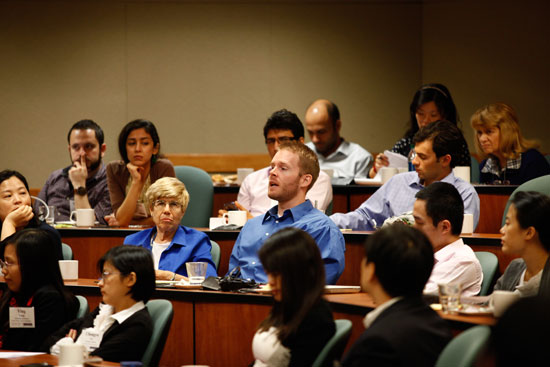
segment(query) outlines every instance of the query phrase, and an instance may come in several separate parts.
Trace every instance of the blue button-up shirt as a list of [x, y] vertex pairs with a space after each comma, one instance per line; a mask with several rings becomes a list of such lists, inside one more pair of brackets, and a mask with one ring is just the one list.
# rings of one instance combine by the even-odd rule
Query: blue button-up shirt
[[[169, 246], [162, 252], [159, 263], [159, 269], [174, 272], [180, 275], [187, 277], [185, 262], [207, 262], [207, 276], [217, 276], [217, 272], [211, 256], [211, 244], [207, 235], [194, 229], [183, 226], [179, 226]], [[157, 233], [156, 226], [125, 237], [124, 242], [125, 245], [133, 245], [143, 247], [152, 252], [152, 241]]]
[[310, 201], [306, 200], [305, 202], [291, 209], [286, 210], [280, 218], [278, 214], [278, 205], [271, 208], [265, 215], [256, 217], [248, 221], [241, 231], [233, 248], [230, 259], [229, 266], [230, 271], [240, 265], [242, 277], [253, 279], [257, 282], [267, 283], [267, 276], [259, 259], [258, 252], [265, 240], [280, 229], [291, 226], [301, 229], [310, 234], [317, 244], [325, 265], [326, 279], [326, 284], [335, 284], [345, 267], [345, 242], [342, 233], [326, 215], [313, 207]]
[[[341, 213], [334, 214], [330, 217], [339, 228], [347, 228], [355, 230], [374, 230], [376, 226], [381, 226], [385, 220], [391, 217], [400, 215], [413, 210], [415, 200], [415, 194], [424, 188], [416, 172], [408, 172], [393, 176], [387, 183], [382, 186], [356, 210], [345, 214]], [[452, 184], [457, 189], [463, 200], [464, 204], [464, 212], [473, 214], [474, 218], [474, 228], [478, 225], [480, 207], [480, 203], [478, 195], [473, 186], [469, 183], [457, 177], [456, 178], [452, 172], [440, 181]]]

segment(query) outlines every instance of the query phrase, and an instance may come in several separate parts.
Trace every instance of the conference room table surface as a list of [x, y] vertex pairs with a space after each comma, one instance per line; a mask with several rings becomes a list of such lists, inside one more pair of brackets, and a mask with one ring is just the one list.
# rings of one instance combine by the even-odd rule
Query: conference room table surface
[[[28, 365], [35, 365], [35, 367], [46, 367], [49, 365], [53, 366], [57, 366], [58, 362], [58, 357], [50, 354], [37, 354], [39, 355], [26, 356], [14, 358], [0, 358], [0, 367], [18, 367]], [[120, 366], [119, 363], [103, 361], [103, 362], [86, 363], [85, 366], [88, 367], [113, 367]], [[2, 352], [11, 352], [9, 351], [3, 350]]]
[[[79, 260], [79, 277], [92, 278], [100, 276], [97, 267], [97, 262], [108, 249], [123, 243], [124, 237], [143, 229], [131, 228], [60, 228], [59, 231], [62, 237], [63, 242], [71, 246], [75, 260]], [[374, 232], [366, 231], [347, 231], [343, 233], [346, 245], [345, 260], [345, 269], [337, 283], [341, 285], [359, 285], [360, 271], [360, 264], [364, 254], [363, 246], [368, 236]], [[500, 234], [481, 234], [462, 235], [464, 242], [472, 247], [476, 251], [487, 251], [495, 253], [499, 260], [499, 269], [501, 274], [514, 257], [501, 253]], [[239, 232], [240, 231], [211, 231], [205, 228], [197, 228], [206, 233], [210, 239], [220, 244], [221, 255], [220, 264], [218, 270], [218, 275], [223, 276], [228, 272], [230, 255]]]
[[[170, 300], [174, 308], [174, 317], [168, 338], [161, 361], [161, 366], [180, 366], [186, 364], [202, 364], [212, 366], [245, 366], [253, 361], [251, 346], [253, 336], [260, 322], [268, 315], [273, 303], [272, 296], [261, 294], [205, 291], [201, 290], [186, 290], [171, 288], [157, 288], [152, 298], [161, 298]], [[348, 347], [357, 339], [364, 330], [362, 322], [365, 315], [375, 307], [372, 299], [367, 293], [351, 293], [349, 294], [328, 294], [324, 297], [332, 307], [334, 319], [348, 319], [354, 324]], [[96, 279], [80, 279], [76, 281], [67, 281], [66, 285], [72, 292], [87, 297], [91, 311], [99, 304], [101, 298]], [[474, 325], [494, 325], [495, 319], [491, 316], [451, 315], [438, 312], [447, 321], [455, 334]]]
[[[480, 199], [480, 218], [476, 231], [480, 233], [498, 233], [501, 226], [501, 222], [505, 207], [509, 197], [513, 191], [518, 186], [510, 185], [496, 185], [474, 184], [474, 187]], [[346, 213], [356, 209], [374, 193], [381, 185], [362, 185], [352, 184], [350, 185], [333, 185], [333, 200], [332, 213]], [[223, 208], [223, 204], [237, 200], [239, 185], [231, 184], [233, 185], [215, 185], [212, 216], [218, 216], [218, 210]]]

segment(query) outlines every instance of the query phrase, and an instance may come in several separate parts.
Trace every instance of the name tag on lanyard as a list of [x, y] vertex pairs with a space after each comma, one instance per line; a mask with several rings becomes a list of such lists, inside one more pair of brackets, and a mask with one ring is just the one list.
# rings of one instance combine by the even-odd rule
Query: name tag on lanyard
[[34, 307], [9, 307], [9, 324], [10, 328], [35, 328], [35, 316]]

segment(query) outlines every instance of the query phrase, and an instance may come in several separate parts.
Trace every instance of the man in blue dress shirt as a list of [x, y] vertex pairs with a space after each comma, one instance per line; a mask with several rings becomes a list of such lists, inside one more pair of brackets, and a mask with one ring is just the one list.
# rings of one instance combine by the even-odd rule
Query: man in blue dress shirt
[[233, 248], [229, 264], [229, 271], [240, 265], [242, 277], [265, 283], [267, 276], [257, 255], [258, 251], [268, 237], [280, 229], [290, 226], [299, 228], [309, 233], [315, 240], [319, 247], [325, 266], [327, 284], [335, 284], [344, 269], [345, 263], [344, 253], [346, 248], [342, 233], [330, 219], [322, 212], [314, 208], [310, 201], [306, 199], [306, 193], [316, 181], [320, 170], [316, 154], [303, 144], [291, 141], [282, 144], [272, 160], [268, 185], [268, 196], [272, 199], [278, 201], [278, 205], [274, 206], [264, 214], [249, 220], [241, 231]]
[[474, 229], [479, 219], [480, 203], [478, 195], [473, 186], [469, 183], [455, 176], [452, 171], [455, 166], [455, 157], [459, 156], [462, 150], [463, 138], [462, 134], [456, 125], [447, 121], [438, 121], [428, 125], [417, 132], [413, 139], [415, 145], [413, 163], [416, 171], [399, 174], [394, 176], [380, 188], [356, 210], [345, 214], [341, 213], [332, 214], [331, 218], [339, 228], [345, 228], [355, 230], [373, 230], [383, 224], [386, 219], [412, 211], [415, 200], [415, 194], [432, 183], [439, 181], [450, 183], [457, 189], [464, 203], [464, 212], [474, 214]]

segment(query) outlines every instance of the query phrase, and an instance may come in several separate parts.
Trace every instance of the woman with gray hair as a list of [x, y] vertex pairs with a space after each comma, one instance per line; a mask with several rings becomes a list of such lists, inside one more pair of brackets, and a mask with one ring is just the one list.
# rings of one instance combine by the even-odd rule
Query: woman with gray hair
[[163, 177], [150, 186], [145, 195], [146, 204], [150, 210], [155, 226], [126, 237], [124, 241], [124, 245], [133, 245], [143, 247], [152, 251], [157, 280], [180, 280], [187, 276], [185, 262], [204, 262], [208, 263], [206, 276], [218, 276], [211, 255], [211, 244], [207, 235], [197, 230], [180, 225], [180, 222], [184, 215], [189, 202], [189, 195], [183, 183], [174, 177]]

